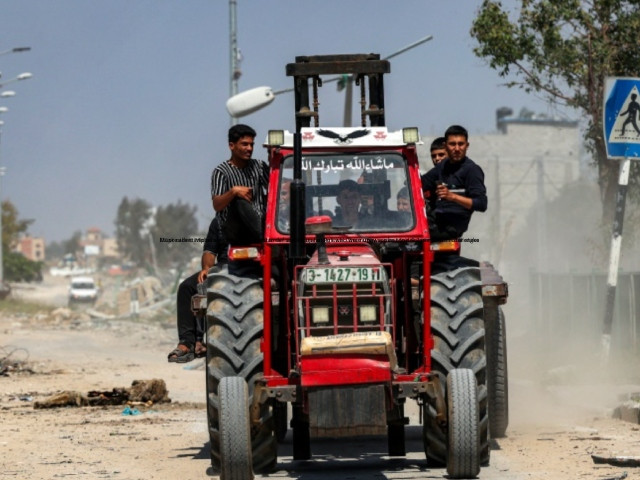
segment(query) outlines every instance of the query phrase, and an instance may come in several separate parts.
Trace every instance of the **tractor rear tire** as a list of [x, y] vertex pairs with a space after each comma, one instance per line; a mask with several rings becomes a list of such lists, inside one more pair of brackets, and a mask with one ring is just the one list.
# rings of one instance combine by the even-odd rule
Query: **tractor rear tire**
[[508, 389], [507, 355], [506, 334], [506, 326], [505, 317], [502, 308], [496, 308], [497, 318], [495, 324], [495, 330], [492, 335], [494, 338], [487, 337], [487, 342], [492, 342], [492, 348], [487, 350], [489, 357], [487, 358], [488, 372], [488, 389], [490, 432], [491, 438], [505, 438], [509, 420]]
[[448, 443], [447, 472], [450, 478], [475, 478], [480, 471], [479, 426], [479, 416], [476, 379], [474, 373], [469, 369], [452, 369], [447, 376]]
[[[486, 372], [487, 362], [485, 350], [485, 334], [483, 314], [482, 284], [480, 278], [480, 269], [473, 267], [466, 267], [447, 272], [439, 273], [431, 277], [431, 330], [434, 340], [434, 347], [432, 351], [432, 370], [440, 376], [441, 385], [445, 388], [447, 375], [454, 369], [465, 368], [472, 370], [476, 377], [479, 414], [480, 444], [480, 461], [482, 465], [488, 465], [490, 456], [489, 443], [489, 422]], [[433, 466], [442, 466], [447, 464], [447, 434], [444, 428], [438, 424], [435, 417], [436, 411], [432, 404], [425, 402], [423, 409], [424, 415], [423, 440], [428, 463]]]
[[225, 377], [220, 380], [218, 387], [220, 420], [219, 425], [220, 455], [221, 461], [220, 476], [221, 480], [252, 480], [253, 478], [249, 409], [248, 388], [244, 379], [240, 377]]
[[[248, 403], [252, 406], [255, 381], [263, 377], [263, 356], [260, 347], [263, 330], [263, 290], [260, 280], [240, 277], [222, 271], [211, 275], [207, 280], [207, 363], [206, 367], [207, 381], [207, 409], [211, 449], [212, 467], [217, 470], [221, 467], [219, 382], [226, 377], [240, 377], [246, 381], [248, 388]], [[251, 446], [253, 462], [253, 470], [260, 473], [272, 471], [275, 467], [277, 458], [277, 446], [272, 404], [268, 402], [260, 405], [260, 421], [258, 425], [251, 424]]]

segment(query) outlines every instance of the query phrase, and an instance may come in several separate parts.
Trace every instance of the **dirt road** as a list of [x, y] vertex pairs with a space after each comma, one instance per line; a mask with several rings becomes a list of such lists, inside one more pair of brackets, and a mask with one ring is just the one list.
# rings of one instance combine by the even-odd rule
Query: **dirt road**
[[[26, 360], [30, 370], [16, 371], [0, 378], [0, 478], [37, 480], [54, 478], [135, 480], [218, 478], [210, 468], [204, 397], [204, 371], [201, 359], [185, 365], [167, 364], [166, 355], [175, 343], [175, 330], [171, 318], [162, 323], [86, 320], [82, 323], [56, 320], [43, 314], [19, 315], [0, 316], [0, 356]], [[640, 431], [638, 426], [610, 418], [611, 408], [617, 404], [617, 393], [640, 390], [635, 385], [605, 385], [600, 382], [580, 380], [570, 374], [553, 382], [542, 382], [531, 375], [536, 365], [521, 357], [517, 339], [511, 346], [511, 422], [507, 437], [494, 442], [490, 467], [483, 469], [479, 478], [488, 480], [499, 479], [593, 479], [630, 478], [640, 478], [640, 470], [593, 464], [591, 454], [640, 455]], [[386, 439], [347, 441], [339, 445], [334, 441], [313, 442], [313, 461], [292, 462], [290, 434], [280, 447], [278, 469], [271, 477], [308, 480], [323, 479], [369, 479], [446, 478], [444, 469], [430, 469], [425, 463], [419, 427], [413, 422], [407, 429], [407, 459], [385, 458]], [[139, 408], [139, 415], [123, 415], [123, 406], [34, 409], [34, 402], [64, 390], [86, 392], [131, 386], [132, 380], [164, 379], [172, 402]]]

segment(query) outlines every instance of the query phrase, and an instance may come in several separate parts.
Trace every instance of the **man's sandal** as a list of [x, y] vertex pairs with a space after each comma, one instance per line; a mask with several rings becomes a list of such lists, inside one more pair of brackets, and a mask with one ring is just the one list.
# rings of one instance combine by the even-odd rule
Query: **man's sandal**
[[195, 356], [193, 349], [182, 344], [179, 344], [174, 350], [169, 353], [168, 358], [168, 362], [177, 363], [186, 363], [194, 360]]

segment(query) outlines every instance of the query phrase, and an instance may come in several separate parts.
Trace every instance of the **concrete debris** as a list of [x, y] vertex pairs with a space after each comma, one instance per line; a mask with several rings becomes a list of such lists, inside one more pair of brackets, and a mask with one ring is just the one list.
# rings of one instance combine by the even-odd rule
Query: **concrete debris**
[[18, 371], [20, 372], [35, 373], [32, 369], [26, 366], [29, 355], [27, 350], [23, 348], [7, 345], [9, 346], [0, 346], [0, 376], [8, 376], [13, 372]]
[[611, 477], [607, 477], [600, 480], [623, 480], [627, 478], [627, 472], [623, 472], [622, 474]]
[[110, 391], [91, 391], [86, 395], [73, 391], [65, 391], [51, 396], [41, 401], [37, 401], [33, 404], [35, 409], [66, 407], [71, 406], [78, 407], [85, 406], [126, 405], [150, 406], [156, 403], [166, 403], [171, 402], [164, 380], [160, 379], [152, 379], [150, 380], [134, 380], [130, 388], [114, 388]]
[[55, 408], [71, 406], [77, 407], [84, 406], [88, 406], [89, 402], [87, 398], [78, 392], [72, 391], [63, 391], [63, 392], [53, 395], [42, 401], [37, 401], [33, 404], [35, 409], [51, 408]]
[[617, 456], [607, 457], [595, 455], [591, 455], [592, 459], [595, 464], [608, 464], [613, 466], [626, 467], [640, 467], [640, 457], [632, 456]]
[[88, 396], [89, 404], [93, 406], [108, 405], [120, 405], [124, 404], [128, 401], [129, 395], [127, 389], [123, 388], [114, 388], [110, 391], [89, 391]]
[[51, 316], [55, 317], [59, 317], [62, 319], [70, 319], [73, 313], [69, 308], [62, 307], [58, 307], [60, 308], [57, 308], [51, 312]]
[[165, 403], [171, 401], [169, 397], [165, 382], [161, 379], [152, 379], [150, 380], [136, 380], [132, 382], [132, 386], [129, 390], [129, 400], [136, 402], [147, 402], [151, 401], [155, 403]]
[[87, 314], [91, 317], [96, 318], [108, 320], [106, 319], [112, 319], [116, 318], [114, 315], [106, 314], [97, 310], [93, 308], [89, 308], [84, 312]]
[[151, 305], [167, 298], [167, 292], [163, 291], [162, 285], [159, 279], [154, 277], [136, 278], [127, 288], [118, 292], [116, 306], [117, 314], [122, 317], [133, 313], [133, 304], [136, 303], [139, 310], [143, 307]]
[[619, 406], [615, 408], [613, 414], [613, 418], [619, 419], [636, 424], [640, 424], [640, 403], [632, 400], [628, 400]]

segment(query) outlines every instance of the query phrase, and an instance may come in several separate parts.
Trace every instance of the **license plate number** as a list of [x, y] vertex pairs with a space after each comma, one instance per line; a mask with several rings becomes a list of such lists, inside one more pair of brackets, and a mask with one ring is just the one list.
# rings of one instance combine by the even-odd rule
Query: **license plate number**
[[305, 269], [306, 277], [306, 283], [311, 284], [320, 284], [342, 282], [373, 282], [381, 280], [381, 267], [335, 267], [333, 268], [309, 268]]

